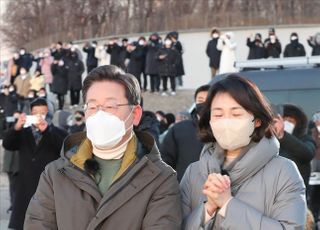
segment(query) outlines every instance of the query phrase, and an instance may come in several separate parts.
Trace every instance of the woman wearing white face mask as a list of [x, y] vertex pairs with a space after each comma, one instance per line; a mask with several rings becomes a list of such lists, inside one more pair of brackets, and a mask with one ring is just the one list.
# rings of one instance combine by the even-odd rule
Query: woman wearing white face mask
[[311, 161], [315, 155], [315, 151], [316, 145], [314, 141], [311, 136], [307, 134], [308, 119], [306, 115], [301, 108], [295, 105], [289, 104], [283, 104], [283, 115], [278, 115], [274, 120], [274, 125], [277, 137], [280, 143], [280, 155], [289, 159], [295, 162], [299, 170], [302, 177], [307, 188], [311, 170]]
[[302, 179], [293, 163], [289, 160], [278, 156], [279, 146], [277, 139], [273, 136], [271, 127], [272, 115], [269, 105], [257, 87], [252, 83], [236, 75], [232, 75], [216, 83], [210, 88], [205, 107], [199, 123], [201, 141], [207, 142], [198, 161], [189, 166], [180, 184], [184, 216], [183, 229], [261, 229], [265, 230], [274, 229], [304, 229], [306, 210], [305, 191]]

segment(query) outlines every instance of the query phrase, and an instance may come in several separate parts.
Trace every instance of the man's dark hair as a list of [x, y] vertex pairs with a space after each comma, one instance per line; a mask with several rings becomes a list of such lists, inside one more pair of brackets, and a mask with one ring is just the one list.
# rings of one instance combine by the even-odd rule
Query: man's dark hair
[[30, 103], [30, 107], [31, 109], [35, 106], [48, 106], [46, 99], [41, 98], [37, 98], [35, 99]]
[[260, 120], [262, 124], [258, 127], [256, 127], [252, 135], [252, 141], [257, 142], [261, 140], [264, 135], [269, 139], [272, 135], [272, 130], [271, 126], [273, 119], [271, 107], [261, 92], [256, 85], [252, 82], [236, 74], [231, 74], [224, 79], [217, 82], [210, 87], [208, 95], [199, 123], [199, 136], [203, 142], [216, 142], [214, 137], [209, 123], [211, 114], [211, 104], [215, 96], [220, 93], [227, 93], [240, 105], [247, 111], [252, 114], [253, 114], [254, 118]]
[[202, 92], [206, 91], [205, 92], [209, 91], [210, 87], [210, 85], [206, 84], [208, 85], [203, 85], [197, 88], [194, 94], [194, 99], [196, 99], [196, 98], [198, 94], [198, 93]]
[[125, 90], [125, 95], [127, 99], [129, 104], [136, 105], [140, 104], [141, 98], [141, 92], [139, 84], [137, 80], [133, 75], [126, 73], [118, 67], [113, 65], [107, 65], [101, 66], [96, 68], [91, 71], [85, 79], [83, 83], [82, 94], [83, 92], [83, 101], [86, 102], [87, 93], [90, 87], [96, 82], [110, 81], [118, 83], [124, 86]]

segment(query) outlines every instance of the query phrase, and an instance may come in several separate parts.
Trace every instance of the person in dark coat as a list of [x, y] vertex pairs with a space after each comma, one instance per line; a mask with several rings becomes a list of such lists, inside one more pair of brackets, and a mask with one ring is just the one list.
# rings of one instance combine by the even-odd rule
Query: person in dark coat
[[147, 47], [147, 42], [145, 37], [141, 36], [138, 40], [138, 44], [141, 48], [142, 47], [143, 52], [142, 61], [142, 67], [141, 65], [142, 70], [143, 82], [142, 89], [144, 92], [147, 91], [148, 85], [148, 81], [147, 74], [145, 72], [146, 61]]
[[75, 111], [74, 116], [74, 124], [68, 128], [68, 132], [71, 134], [78, 132], [81, 132], [85, 130], [85, 115], [83, 111], [77, 110], [79, 111]]
[[19, 68], [24, 68], [28, 72], [32, 66], [34, 58], [32, 54], [28, 53], [27, 53], [25, 48], [22, 48], [20, 49]]
[[98, 66], [98, 60], [95, 56], [95, 51], [97, 44], [96, 40], [95, 42], [94, 40], [91, 45], [88, 43], [87, 42], [83, 48], [83, 50], [86, 54], [87, 52], [86, 66], [87, 64], [87, 72], [89, 73], [90, 71]]
[[58, 103], [59, 103], [58, 107], [61, 111], [63, 109], [64, 103], [64, 95], [67, 93], [68, 89], [68, 68], [65, 64], [63, 60], [59, 60], [58, 62], [57, 60], [52, 64], [51, 69], [53, 76], [53, 81], [51, 85], [51, 91], [56, 94], [57, 94]]
[[217, 49], [217, 46], [218, 40], [220, 36], [220, 32], [217, 28], [213, 28], [211, 32], [211, 35], [212, 39], [208, 42], [206, 50], [206, 53], [209, 58], [209, 64], [211, 71], [211, 76], [212, 78], [216, 75], [219, 70], [220, 61], [221, 51]]
[[172, 48], [172, 43], [171, 39], [167, 38], [166, 40], [165, 38], [165, 43], [163, 48], [159, 50], [158, 54], [159, 64], [159, 74], [162, 79], [163, 83], [163, 91], [162, 95], [165, 96], [167, 95], [167, 84], [168, 78], [170, 79], [171, 87], [171, 95], [175, 95], [176, 93], [176, 87], [175, 78], [177, 75], [177, 65], [179, 61], [179, 52]]
[[72, 51], [70, 56], [66, 61], [66, 67], [68, 70], [68, 88], [70, 91], [70, 96], [71, 108], [74, 107], [78, 106], [80, 101], [80, 91], [82, 88], [82, 75], [84, 71], [84, 66], [83, 61], [79, 60], [78, 55], [77, 53]]
[[150, 81], [151, 93], [155, 92], [155, 91], [159, 92], [160, 90], [160, 86], [159, 65], [159, 61], [157, 57], [157, 55], [161, 47], [161, 44], [159, 38], [160, 38], [158, 34], [154, 33], [149, 37], [149, 41], [147, 47], [146, 57], [145, 74], [149, 75], [150, 77]]
[[117, 43], [117, 39], [115, 38], [111, 40], [110, 40], [108, 44], [106, 52], [109, 54], [110, 54], [110, 63], [111, 65], [115, 65], [119, 67], [120, 67], [120, 63], [119, 60], [120, 56], [121, 48]]
[[304, 46], [300, 43], [299, 42], [298, 34], [294, 32], [290, 35], [290, 43], [286, 45], [284, 52], [284, 57], [293, 57], [306, 56], [306, 54]]
[[141, 74], [143, 69], [144, 59], [144, 47], [139, 45], [138, 42], [134, 42], [130, 44], [129, 44], [127, 49], [128, 51], [129, 62], [128, 67], [128, 73], [130, 73], [136, 77], [139, 83], [139, 84], [141, 88]]
[[31, 114], [37, 117], [37, 122], [29, 127], [24, 128], [26, 124], [26, 114], [21, 114], [17, 122], [13, 128], [8, 131], [3, 140], [3, 147], [8, 150], [13, 151], [19, 151], [19, 172], [17, 178], [16, 193], [12, 209], [12, 213], [10, 218], [9, 227], [18, 230], [23, 229], [25, 213], [31, 198], [36, 190], [40, 176], [46, 165], [50, 162], [59, 158], [59, 152], [62, 146], [63, 140], [66, 137], [67, 133], [49, 124], [44, 118], [48, 112], [46, 100], [42, 99], [36, 99], [31, 105]]
[[280, 42], [276, 36], [274, 28], [270, 28], [269, 31], [269, 36], [264, 42], [265, 52], [265, 56], [266, 58], [270, 57], [275, 58], [279, 58], [282, 51], [281, 43]]
[[122, 46], [120, 47], [119, 56], [119, 67], [125, 71], [127, 71], [126, 59], [128, 58], [128, 52], [127, 50], [128, 46], [129, 42], [128, 44], [128, 40], [127, 38], [123, 38], [122, 41]]
[[143, 131], [147, 132], [152, 135], [158, 147], [159, 145], [159, 138], [160, 132], [159, 127], [159, 123], [155, 114], [151, 111], [143, 111], [141, 119], [139, 125], [134, 128], [135, 131]]
[[311, 56], [313, 56], [320, 55], [320, 33], [316, 33], [314, 36], [310, 36], [307, 41], [309, 46], [313, 49], [312, 50]]
[[62, 59], [66, 56], [67, 51], [64, 49], [63, 49], [62, 45], [63, 45], [61, 41], [56, 42], [58, 43], [52, 45], [51, 48], [51, 56], [55, 57], [54, 58], [54, 60], [58, 60], [58, 61]]
[[160, 150], [162, 158], [166, 163], [176, 170], [178, 182], [181, 180], [187, 167], [192, 163], [199, 160], [200, 153], [203, 147], [203, 143], [199, 139], [197, 135], [198, 129], [198, 123], [199, 117], [202, 108], [206, 99], [210, 85], [204, 85], [197, 88], [194, 96], [196, 107], [195, 113], [192, 114], [192, 120], [185, 120], [177, 123], [169, 129], [163, 141], [160, 146]]
[[289, 159], [295, 162], [304, 181], [306, 188], [308, 188], [309, 183], [309, 179], [311, 171], [311, 160], [314, 158], [316, 146], [314, 141], [311, 136], [307, 134], [308, 121], [306, 116], [302, 109], [294, 105], [290, 104], [283, 104], [283, 115], [278, 115], [274, 120], [274, 125], [277, 137], [280, 143], [280, 155]]
[[255, 59], [260, 59], [265, 57], [265, 50], [264, 46], [262, 42], [262, 38], [260, 33], [256, 33], [256, 34], [253, 38], [253, 35], [247, 38], [247, 46], [249, 47], [249, 51], [248, 60]]
[[182, 58], [183, 52], [183, 48], [181, 42], [178, 40], [179, 36], [178, 32], [177, 31], [173, 31], [168, 34], [168, 38], [170, 38], [173, 43], [172, 46], [174, 49], [178, 51], [179, 55], [177, 66], [176, 78], [178, 86], [183, 86], [183, 83], [182, 76], [185, 75], [184, 67], [183, 62], [183, 56]]

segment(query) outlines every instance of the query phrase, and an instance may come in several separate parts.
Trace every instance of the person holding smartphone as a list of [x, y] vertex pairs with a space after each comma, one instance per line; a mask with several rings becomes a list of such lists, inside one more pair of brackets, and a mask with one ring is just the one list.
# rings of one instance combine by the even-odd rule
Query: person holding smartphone
[[[40, 176], [46, 165], [59, 157], [59, 152], [62, 146], [63, 139], [67, 136], [66, 132], [50, 124], [46, 120], [46, 116], [48, 112], [48, 106], [46, 100], [42, 98], [38, 98], [30, 103], [31, 111], [31, 116], [27, 116], [24, 112], [20, 115], [16, 123], [6, 134], [3, 140], [3, 147], [9, 151], [19, 151], [19, 173], [16, 179], [16, 185], [15, 198], [12, 207], [12, 211], [8, 227], [19, 230], [23, 228], [24, 219], [28, 204], [37, 187]], [[25, 124], [29, 122], [29, 126]]]

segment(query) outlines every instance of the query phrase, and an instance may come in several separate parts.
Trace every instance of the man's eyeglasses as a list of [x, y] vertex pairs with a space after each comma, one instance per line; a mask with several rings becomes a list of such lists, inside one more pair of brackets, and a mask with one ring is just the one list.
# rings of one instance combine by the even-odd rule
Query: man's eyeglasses
[[94, 102], [89, 102], [85, 104], [83, 108], [86, 113], [92, 114], [98, 112], [98, 110], [101, 110], [105, 112], [113, 113], [113, 114], [117, 112], [118, 111], [120, 107], [125, 106], [131, 106], [131, 104], [127, 103], [119, 104], [115, 102], [107, 102], [103, 105], [98, 105]]

